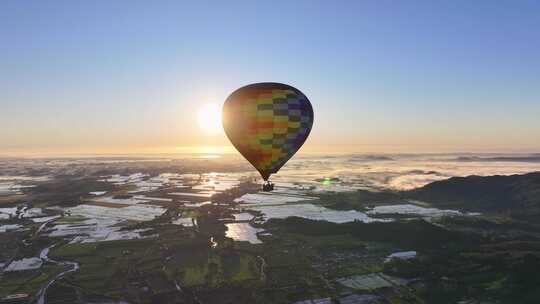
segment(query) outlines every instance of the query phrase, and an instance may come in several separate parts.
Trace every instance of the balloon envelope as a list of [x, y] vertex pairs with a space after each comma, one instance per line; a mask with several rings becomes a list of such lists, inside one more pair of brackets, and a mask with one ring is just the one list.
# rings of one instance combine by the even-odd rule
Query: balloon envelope
[[241, 88], [232, 93], [226, 100], [223, 107], [223, 126], [226, 134], [235, 147], [260, 173], [264, 180], [268, 179], [270, 175], [277, 172], [298, 150], [306, 140], [312, 128], [314, 115], [312, 106], [307, 97], [299, 90], [291, 86], [278, 83], [256, 83]]

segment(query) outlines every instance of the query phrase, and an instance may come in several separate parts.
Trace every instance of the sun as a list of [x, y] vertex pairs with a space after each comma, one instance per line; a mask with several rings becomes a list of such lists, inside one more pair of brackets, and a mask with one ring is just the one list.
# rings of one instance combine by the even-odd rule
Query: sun
[[219, 134], [222, 130], [222, 122], [221, 109], [218, 104], [212, 103], [203, 105], [198, 111], [197, 116], [197, 121], [199, 126], [204, 132], [208, 134], [213, 135]]

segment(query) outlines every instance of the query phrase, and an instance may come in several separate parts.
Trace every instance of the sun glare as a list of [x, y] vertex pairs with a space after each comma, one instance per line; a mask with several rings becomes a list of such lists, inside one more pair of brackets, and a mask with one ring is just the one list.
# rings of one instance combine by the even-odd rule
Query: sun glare
[[213, 135], [218, 134], [222, 131], [222, 127], [221, 108], [215, 102], [210, 104], [206, 104], [201, 107], [198, 111], [197, 116], [197, 121], [200, 127], [205, 133]]

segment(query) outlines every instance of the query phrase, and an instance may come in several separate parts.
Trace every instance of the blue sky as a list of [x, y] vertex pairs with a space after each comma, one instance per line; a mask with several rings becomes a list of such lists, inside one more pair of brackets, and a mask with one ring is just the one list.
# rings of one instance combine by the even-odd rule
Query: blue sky
[[320, 146], [359, 151], [540, 151], [540, 1], [176, 1], [1, 1], [0, 7], [0, 150], [17, 152], [32, 151], [134, 151], [138, 149], [229, 144], [223, 134], [208, 136], [197, 125], [193, 114], [206, 103], [222, 103], [229, 93], [239, 87], [252, 82], [273, 81], [288, 83], [302, 90], [311, 100], [315, 109], [315, 126], [307, 145], [315, 149]]

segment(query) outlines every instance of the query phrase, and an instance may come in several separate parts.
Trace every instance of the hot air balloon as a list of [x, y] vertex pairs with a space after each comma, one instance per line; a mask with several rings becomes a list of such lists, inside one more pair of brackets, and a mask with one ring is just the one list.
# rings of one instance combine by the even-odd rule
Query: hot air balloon
[[226, 100], [223, 107], [223, 126], [226, 134], [235, 147], [258, 171], [266, 183], [262, 189], [268, 191], [273, 190], [273, 186], [268, 180], [271, 174], [275, 173], [296, 153], [306, 140], [312, 128], [314, 116], [312, 105], [306, 96], [299, 90], [289, 85], [278, 83], [255, 83], [243, 87], [233, 92]]

